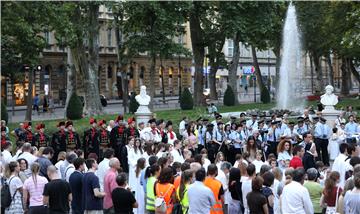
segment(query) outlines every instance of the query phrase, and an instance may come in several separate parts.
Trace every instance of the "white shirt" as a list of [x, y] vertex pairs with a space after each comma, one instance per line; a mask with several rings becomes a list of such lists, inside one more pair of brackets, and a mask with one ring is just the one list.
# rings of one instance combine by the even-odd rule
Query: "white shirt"
[[203, 183], [204, 182], [195, 181], [194, 183], [190, 185], [188, 189], [189, 209], [188, 213], [195, 214], [201, 214], [210, 213], [210, 210], [212, 206], [216, 203], [213, 192], [212, 192], [210, 188], [206, 187]]
[[29, 170], [31, 166], [37, 159], [37, 157], [28, 152], [23, 152], [22, 154], [17, 157], [17, 160], [22, 158], [26, 160], [28, 163], [28, 168]]
[[173, 156], [174, 163], [175, 162], [183, 163], [185, 161], [182, 154], [178, 150], [174, 149], [171, 151], [171, 155]]
[[60, 177], [61, 174], [61, 172], [60, 168], [64, 161], [65, 160], [59, 160], [55, 165], [55, 166], [57, 169], [58, 174]]
[[105, 190], [104, 189], [104, 178], [107, 172], [110, 168], [109, 164], [110, 160], [106, 158], [105, 158], [99, 163], [98, 168], [98, 169], [95, 173], [95, 175], [99, 178], [100, 190], [101, 191]]
[[183, 133], [185, 130], [185, 126], [186, 122], [183, 120], [182, 120], [179, 125], [179, 133]]
[[332, 171], [335, 171], [339, 172], [340, 176], [339, 186], [343, 189], [345, 184], [345, 175], [347, 167], [345, 160], [346, 160], [347, 156], [341, 153], [335, 158], [332, 168]]
[[[177, 137], [175, 132], [171, 131], [169, 131], [167, 134], [168, 143], [173, 145], [174, 141], [177, 140]], [[172, 133], [174, 137], [172, 140], [170, 137], [170, 132], [172, 132]]]
[[231, 195], [228, 189], [228, 184], [229, 182], [227, 177], [225, 173], [220, 169], [218, 169], [218, 176], [217, 174], [216, 179], [220, 181], [222, 185], [224, 192], [224, 196], [225, 204], [229, 204], [231, 197]]
[[259, 173], [261, 168], [261, 166], [265, 164], [263, 161], [259, 160], [256, 160], [256, 159], [251, 163], [255, 165], [256, 169], [256, 173]]
[[9, 163], [10, 161], [11, 163], [12, 157], [11, 153], [7, 150], [4, 150], [2, 153], [2, 157], [4, 165]]
[[68, 183], [69, 181], [70, 176], [75, 170], [75, 166], [72, 164], [70, 164], [66, 167], [65, 172], [65, 178]]
[[305, 214], [314, 213], [312, 204], [308, 190], [299, 183], [295, 181], [292, 181], [292, 182], [285, 186], [283, 189], [281, 197], [281, 210], [283, 214]]
[[252, 179], [248, 178], [247, 180], [243, 181], [241, 189], [242, 191], [243, 200], [243, 204], [245, 209], [245, 212], [243, 213], [248, 214], [249, 212], [249, 207], [247, 201], [247, 197], [246, 197], [248, 193], [252, 191]]

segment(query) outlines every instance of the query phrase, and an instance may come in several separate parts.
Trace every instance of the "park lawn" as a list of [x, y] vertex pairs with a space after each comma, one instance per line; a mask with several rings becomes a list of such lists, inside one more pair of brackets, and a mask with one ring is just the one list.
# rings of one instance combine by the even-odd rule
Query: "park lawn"
[[[166, 121], [171, 120], [173, 123], [174, 131], [178, 132], [178, 126], [182, 118], [186, 116], [191, 120], [195, 120], [200, 117], [211, 117], [206, 112], [206, 107], [196, 107], [192, 110], [183, 110], [179, 109], [173, 110], [155, 110], [154, 116], [158, 119], [163, 119]], [[250, 103], [248, 104], [241, 104], [234, 106], [222, 106], [218, 107], [219, 113], [234, 112], [240, 112], [249, 110], [254, 109], [264, 110], [269, 109], [275, 107], [275, 103], [270, 103], [266, 104], [260, 103]], [[82, 140], [83, 132], [90, 127], [89, 122], [89, 117], [86, 117], [79, 120], [75, 120], [73, 121], [75, 129], [80, 135]], [[336, 106], [337, 109], [344, 108], [349, 105], [354, 106], [354, 110], [360, 109], [360, 103], [359, 99], [351, 98], [347, 98], [339, 101], [339, 102]], [[57, 130], [57, 125], [61, 120], [48, 120], [43, 122], [45, 124], [47, 133], [50, 134]], [[96, 120], [104, 119], [108, 122], [110, 120], [114, 120], [118, 115], [110, 114], [106, 114], [99, 116], [95, 116]], [[317, 101], [306, 102], [306, 106], [312, 106], [316, 109]], [[12, 132], [18, 125], [18, 123], [10, 123], [9, 128]], [[135, 115], [131, 114], [126, 114], [125, 117], [126, 119]], [[35, 131], [35, 125], [40, 122], [35, 122], [32, 127]], [[16, 139], [11, 135], [10, 138], [13, 142]]]

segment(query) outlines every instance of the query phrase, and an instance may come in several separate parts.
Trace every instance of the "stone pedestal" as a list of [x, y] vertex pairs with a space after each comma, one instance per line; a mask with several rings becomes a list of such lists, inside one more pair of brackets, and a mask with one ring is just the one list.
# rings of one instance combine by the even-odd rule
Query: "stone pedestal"
[[136, 122], [137, 125], [142, 122], [146, 125], [151, 118], [152, 118], [153, 114], [149, 109], [148, 106], [142, 105], [141, 104], [137, 110], [137, 112], [135, 112]]
[[340, 115], [341, 111], [335, 110], [333, 106], [325, 106], [324, 110], [322, 112], [322, 116], [327, 120], [326, 122], [330, 127], [331, 128], [335, 127], [335, 121], [338, 117]]

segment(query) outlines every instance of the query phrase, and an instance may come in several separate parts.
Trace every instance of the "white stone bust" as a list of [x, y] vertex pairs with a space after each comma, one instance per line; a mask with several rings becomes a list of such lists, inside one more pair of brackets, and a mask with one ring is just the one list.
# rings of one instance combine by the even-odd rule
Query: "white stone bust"
[[135, 97], [136, 100], [140, 105], [147, 106], [149, 105], [151, 98], [146, 93], [146, 85], [145, 87], [144, 85], [140, 87], [140, 94]]
[[326, 106], [335, 106], [338, 102], [338, 96], [334, 94], [333, 93], [334, 89], [333, 86], [329, 85], [328, 84], [325, 88], [325, 95], [324, 93], [321, 97], [321, 100], [320, 100], [323, 105]]

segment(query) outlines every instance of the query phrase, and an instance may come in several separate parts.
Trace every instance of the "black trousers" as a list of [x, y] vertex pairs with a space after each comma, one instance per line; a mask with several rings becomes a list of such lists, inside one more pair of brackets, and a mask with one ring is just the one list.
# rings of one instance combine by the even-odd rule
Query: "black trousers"
[[328, 139], [315, 138], [314, 141], [315, 141], [316, 149], [316, 150], [318, 154], [318, 158], [317, 156], [316, 161], [322, 161], [326, 166], [330, 166], [329, 161], [328, 146], [329, 142]]
[[241, 150], [242, 152], [241, 148], [235, 148], [234, 146], [230, 146], [229, 149], [228, 155], [227, 157], [227, 161], [229, 161], [232, 165], [234, 164], [236, 160], [236, 156], [237, 154], [241, 154]]
[[208, 146], [208, 159], [212, 162], [210, 163], [214, 163], [216, 156], [216, 155], [218, 152], [219, 147], [221, 146], [216, 143], [208, 143], [207, 148]]
[[271, 153], [274, 154], [277, 158], [277, 147], [279, 143], [280, 142], [268, 142], [269, 145], [268, 146], [266, 153], [266, 159]]
[[31, 206], [33, 207], [29, 207], [29, 214], [46, 214], [48, 213], [48, 209], [46, 207], [42, 206]]

